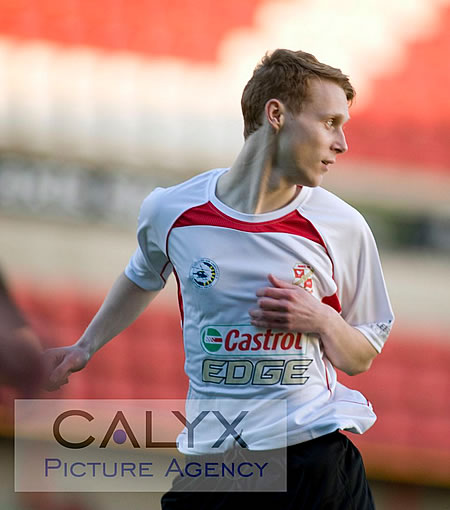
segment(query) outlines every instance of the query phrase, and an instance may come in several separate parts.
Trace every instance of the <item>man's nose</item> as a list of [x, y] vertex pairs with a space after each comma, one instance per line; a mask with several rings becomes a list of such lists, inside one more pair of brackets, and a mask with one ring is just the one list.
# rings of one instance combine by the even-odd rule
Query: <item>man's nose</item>
[[334, 142], [332, 148], [335, 152], [340, 154], [344, 153], [348, 150], [348, 146], [346, 140], [345, 134], [341, 129], [337, 134]]

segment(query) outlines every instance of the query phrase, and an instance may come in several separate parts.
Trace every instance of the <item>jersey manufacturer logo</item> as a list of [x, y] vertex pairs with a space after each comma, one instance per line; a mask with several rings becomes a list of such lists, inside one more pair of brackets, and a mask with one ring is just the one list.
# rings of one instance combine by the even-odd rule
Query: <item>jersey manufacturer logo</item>
[[219, 277], [219, 270], [217, 264], [213, 261], [207, 258], [203, 258], [198, 260], [193, 263], [190, 269], [190, 277], [193, 282], [197, 287], [202, 288], [207, 288], [213, 286], [217, 281]]
[[307, 291], [311, 293], [313, 292], [313, 281], [312, 277], [315, 271], [308, 265], [301, 263], [297, 263], [293, 268], [294, 277], [292, 283], [299, 286], [303, 288]]
[[200, 335], [202, 348], [206, 353], [222, 356], [244, 356], [285, 355], [301, 355], [306, 354], [305, 349], [305, 341], [302, 337], [302, 334], [297, 332], [275, 331], [268, 329], [263, 331], [255, 329], [252, 325], [215, 325], [213, 326], [207, 326], [203, 328]]

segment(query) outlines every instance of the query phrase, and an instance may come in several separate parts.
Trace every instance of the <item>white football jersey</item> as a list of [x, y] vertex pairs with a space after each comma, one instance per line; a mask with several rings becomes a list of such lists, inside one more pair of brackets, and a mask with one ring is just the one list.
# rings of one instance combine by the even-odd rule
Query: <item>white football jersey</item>
[[[348, 323], [361, 331], [377, 351], [381, 350], [391, 328], [393, 317], [373, 236], [363, 217], [353, 208], [323, 188], [303, 188], [292, 202], [278, 210], [262, 214], [245, 214], [232, 209], [219, 201], [215, 194], [217, 180], [226, 169], [218, 169], [201, 174], [181, 184], [166, 189], [156, 188], [144, 201], [139, 215], [138, 246], [125, 271], [128, 278], [144, 289], [153, 290], [162, 288], [173, 270], [177, 279], [186, 359], [185, 370], [189, 378], [189, 398], [284, 399], [287, 404], [287, 445], [295, 444], [341, 429], [362, 433], [372, 425], [376, 418], [371, 405], [361, 393], [347, 388], [337, 381], [335, 369], [325, 355], [319, 335], [258, 328], [251, 325], [249, 310], [257, 307], [256, 290], [270, 285], [267, 278], [269, 272], [283, 280], [299, 285], [318, 299], [336, 309]], [[270, 427], [263, 432], [254, 429], [252, 449], [269, 449], [285, 446], [284, 440], [267, 433]], [[277, 415], [270, 418], [276, 425]]]

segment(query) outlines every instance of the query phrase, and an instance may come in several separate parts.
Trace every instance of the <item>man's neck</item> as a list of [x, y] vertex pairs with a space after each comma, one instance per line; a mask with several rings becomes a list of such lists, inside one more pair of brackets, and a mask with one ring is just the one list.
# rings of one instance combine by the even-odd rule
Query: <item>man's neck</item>
[[220, 177], [217, 184], [216, 195], [223, 203], [240, 212], [251, 214], [260, 214], [280, 209], [289, 203], [298, 195], [300, 188], [296, 185], [288, 182], [282, 171], [274, 165], [276, 146], [276, 139], [269, 127], [263, 126], [247, 139], [239, 155], [229, 171]]

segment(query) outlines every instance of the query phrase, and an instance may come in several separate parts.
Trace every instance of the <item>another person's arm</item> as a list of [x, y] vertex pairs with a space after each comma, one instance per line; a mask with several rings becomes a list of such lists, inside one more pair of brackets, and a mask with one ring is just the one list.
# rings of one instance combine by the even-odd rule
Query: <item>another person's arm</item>
[[0, 272], [0, 384], [5, 384], [9, 386], [13, 386], [22, 391], [23, 395], [30, 396], [38, 389], [43, 373], [40, 357], [41, 347], [39, 339], [29, 324], [13, 298], [3, 275]]

